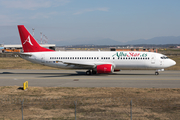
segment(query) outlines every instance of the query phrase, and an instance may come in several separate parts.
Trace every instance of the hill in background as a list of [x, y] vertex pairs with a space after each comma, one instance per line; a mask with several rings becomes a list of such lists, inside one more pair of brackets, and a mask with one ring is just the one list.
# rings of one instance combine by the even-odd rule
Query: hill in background
[[180, 44], [180, 36], [177, 37], [173, 36], [167, 36], [165, 37], [156, 37], [149, 39], [142, 39], [134, 40], [126, 42], [120, 42], [109, 38], [99, 39], [101, 38], [97, 39], [92, 39], [88, 38], [90, 39], [84, 38], [76, 39], [69, 41], [56, 41], [52, 42], [54, 41], [51, 42], [55, 44], [58, 46], [75, 45], [129, 45], [146, 44], [156, 44], [154, 45], [161, 44]]

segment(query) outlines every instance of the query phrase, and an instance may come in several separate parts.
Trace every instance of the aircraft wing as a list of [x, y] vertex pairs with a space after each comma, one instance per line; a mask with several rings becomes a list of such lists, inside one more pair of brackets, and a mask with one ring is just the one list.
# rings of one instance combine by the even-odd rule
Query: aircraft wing
[[98, 65], [107, 64], [111, 64], [113, 63], [99, 62], [95, 63], [97, 62], [76, 62], [62, 61], [55, 61], [57, 62], [61, 62], [68, 65], [72, 65], [85, 67], [89, 67], [94, 68]]
[[96, 67], [96, 64], [87, 62], [81, 63], [83, 62], [79, 63], [81, 62], [76, 62], [62, 61], [55, 61], [57, 62], [61, 62], [68, 65], [73, 65], [78, 66], [91, 67], [93, 68]]

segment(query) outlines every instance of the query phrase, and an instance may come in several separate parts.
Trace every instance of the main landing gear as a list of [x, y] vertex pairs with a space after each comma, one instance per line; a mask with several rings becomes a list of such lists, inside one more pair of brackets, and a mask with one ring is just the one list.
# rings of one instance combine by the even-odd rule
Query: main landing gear
[[86, 70], [86, 75], [91, 75], [92, 73], [89, 69], [87, 72]]
[[97, 72], [93, 70], [88, 70], [87, 72], [86, 70], [86, 75], [96, 74]]

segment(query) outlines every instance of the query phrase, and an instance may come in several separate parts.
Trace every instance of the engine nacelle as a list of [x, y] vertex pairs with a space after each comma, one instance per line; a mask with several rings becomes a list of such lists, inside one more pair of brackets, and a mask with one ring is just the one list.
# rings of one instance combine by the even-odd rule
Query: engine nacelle
[[104, 73], [112, 73], [114, 71], [114, 67], [110, 64], [105, 64], [101, 65], [97, 65], [96, 69], [97, 73], [97, 74]]

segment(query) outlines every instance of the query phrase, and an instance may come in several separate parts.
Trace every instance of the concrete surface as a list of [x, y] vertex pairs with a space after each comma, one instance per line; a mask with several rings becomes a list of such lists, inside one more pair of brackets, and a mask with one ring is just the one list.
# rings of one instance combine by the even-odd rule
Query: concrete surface
[[155, 71], [151, 70], [126, 70], [119, 72], [118, 72], [111, 74], [89, 75], [85, 75], [85, 71], [81, 70], [14, 70], [0, 69], [0, 86], [22, 86], [23, 82], [27, 81], [29, 82], [29, 86], [52, 87], [125, 87], [146, 88], [180, 88], [180, 71], [168, 71], [160, 72], [160, 75], [154, 75]]

